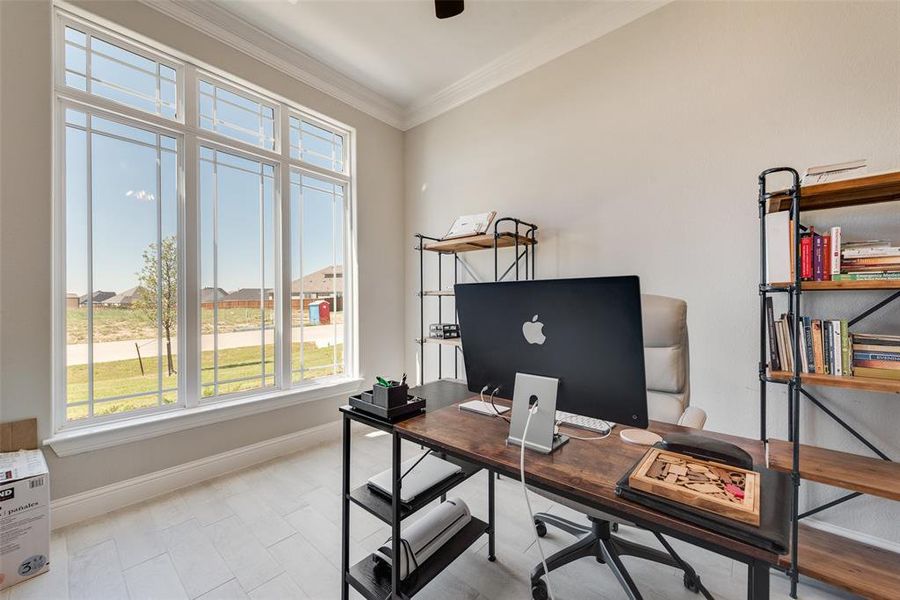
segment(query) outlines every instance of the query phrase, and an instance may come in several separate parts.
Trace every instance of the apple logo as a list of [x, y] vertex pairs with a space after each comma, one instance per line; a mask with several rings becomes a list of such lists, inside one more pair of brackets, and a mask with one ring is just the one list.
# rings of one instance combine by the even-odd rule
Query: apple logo
[[536, 313], [530, 322], [525, 322], [522, 327], [522, 331], [526, 341], [530, 344], [542, 345], [546, 339], [546, 337], [542, 331], [544, 324], [538, 321], [538, 316]]

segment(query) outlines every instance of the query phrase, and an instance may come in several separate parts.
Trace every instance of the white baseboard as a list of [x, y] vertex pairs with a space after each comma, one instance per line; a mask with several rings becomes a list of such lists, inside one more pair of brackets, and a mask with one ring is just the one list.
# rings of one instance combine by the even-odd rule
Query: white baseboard
[[821, 520], [808, 518], [801, 521], [810, 526], [823, 531], [844, 537], [872, 546], [898, 553], [900, 553], [900, 543], [895, 542], [835, 525], [829, 523]]
[[311, 447], [319, 443], [339, 439], [341, 432], [341, 421], [336, 421], [260, 442], [158, 471], [51, 501], [51, 523], [54, 530], [85, 520], [206, 480]]

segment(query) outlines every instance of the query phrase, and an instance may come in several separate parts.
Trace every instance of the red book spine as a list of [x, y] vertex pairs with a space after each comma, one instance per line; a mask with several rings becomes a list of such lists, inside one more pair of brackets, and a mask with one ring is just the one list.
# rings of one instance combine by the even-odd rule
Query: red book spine
[[823, 236], [823, 257], [822, 261], [823, 265], [823, 273], [822, 280], [831, 280], [831, 235]]
[[801, 253], [801, 279], [807, 280], [811, 279], [813, 275], [812, 238], [809, 234], [801, 238], [801, 245], [800, 249]]

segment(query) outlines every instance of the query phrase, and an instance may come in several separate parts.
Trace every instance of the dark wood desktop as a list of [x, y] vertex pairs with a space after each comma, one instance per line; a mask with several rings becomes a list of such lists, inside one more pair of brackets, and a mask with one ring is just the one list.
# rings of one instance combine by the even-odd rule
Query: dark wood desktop
[[[625, 443], [618, 437], [618, 426], [612, 435], [602, 440], [574, 440], [549, 455], [529, 451], [526, 461], [526, 481], [536, 487], [597, 508], [649, 529], [687, 541], [732, 558], [748, 565], [748, 599], [762, 600], [769, 597], [769, 567], [777, 564], [779, 556], [771, 551], [738, 541], [710, 529], [694, 525], [618, 497], [615, 492], [617, 481], [635, 465], [647, 448]], [[516, 479], [519, 478], [519, 447], [506, 445], [508, 426], [503, 420], [460, 410], [452, 404], [393, 425], [395, 435]], [[765, 463], [763, 443], [755, 440], [704, 431], [704, 435], [732, 443], [750, 452], [756, 464]], [[651, 421], [650, 430], [662, 435], [672, 432], [691, 432], [688, 428]], [[583, 431], [573, 430], [574, 435], [584, 435]]]

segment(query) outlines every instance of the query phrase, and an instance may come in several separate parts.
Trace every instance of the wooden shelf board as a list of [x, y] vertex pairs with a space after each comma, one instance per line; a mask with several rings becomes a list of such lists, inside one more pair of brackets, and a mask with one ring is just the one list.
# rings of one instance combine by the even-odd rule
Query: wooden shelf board
[[[881, 378], [849, 376], [837, 376], [822, 374], [803, 373], [800, 380], [806, 384], [869, 391], [900, 394], [900, 380]], [[783, 371], [773, 371], [768, 374], [771, 379], [779, 382], [786, 383], [790, 380], [792, 373]]]
[[[889, 290], [900, 289], [900, 279], [892, 279], [890, 280], [836, 281], [805, 281], [801, 282], [801, 291], [825, 291], [848, 290]], [[792, 284], [789, 282], [778, 282], [770, 285], [774, 288], [787, 288]]]
[[[400, 597], [406, 599], [412, 597], [440, 573], [475, 542], [479, 537], [487, 532], [487, 524], [474, 517], [466, 526], [443, 545], [438, 551], [423, 562], [411, 577], [400, 585]], [[350, 568], [347, 581], [362, 595], [368, 600], [383, 600], [391, 596], [391, 584], [389, 572], [383, 574], [375, 572], [375, 562], [368, 556]]]
[[439, 338], [427, 337], [423, 339], [427, 343], [433, 343], [450, 346], [461, 347], [461, 338]]
[[[900, 554], [802, 524], [799, 529], [798, 552], [799, 562], [798, 567], [801, 574], [824, 582], [874, 600], [894, 600], [900, 587]], [[784, 569], [790, 567], [790, 555], [783, 555], [779, 562]]]
[[[799, 465], [801, 478], [838, 487], [848, 490], [874, 495], [894, 500], [900, 500], [900, 464], [880, 459], [801, 444]], [[769, 439], [769, 468], [779, 471], [790, 472], [792, 465], [792, 443], [783, 440]]]
[[422, 295], [425, 296], [446, 297], [451, 296], [451, 297], [455, 295], [453, 290], [431, 290], [422, 292]]
[[[450, 253], [456, 252], [457, 253], [475, 251], [489, 249], [493, 248], [494, 242], [494, 234], [483, 234], [481, 235], [471, 236], [429, 243], [424, 245], [424, 250], [428, 251]], [[500, 233], [497, 238], [497, 246], [502, 248], [516, 246], [516, 235], [512, 233]], [[520, 246], [526, 246], [537, 242], [523, 235], [518, 235], [518, 242]]]
[[[801, 186], [800, 209], [805, 211], [857, 206], [900, 200], [900, 172], [892, 172], [833, 182]], [[778, 193], [769, 198], [767, 209], [769, 213], [789, 210], [791, 206], [791, 196], [785, 193]]]

